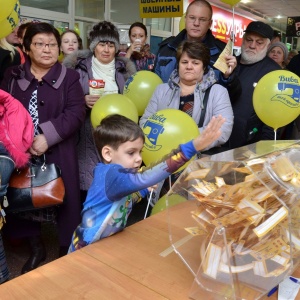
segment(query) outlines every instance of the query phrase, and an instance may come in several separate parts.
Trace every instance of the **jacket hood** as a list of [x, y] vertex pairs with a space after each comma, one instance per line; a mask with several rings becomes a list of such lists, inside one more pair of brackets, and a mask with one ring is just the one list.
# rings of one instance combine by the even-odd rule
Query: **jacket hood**
[[85, 59], [93, 56], [93, 53], [88, 49], [84, 49], [86, 50], [81, 50], [75, 51], [67, 56], [63, 59], [62, 64], [66, 66], [68, 68], [75, 69], [75, 68], [80, 60], [84, 60]]
[[0, 140], [3, 144], [15, 162], [16, 166], [19, 167], [24, 166], [28, 162], [29, 156], [28, 150], [32, 144], [34, 135], [34, 128], [31, 117], [28, 112], [20, 102], [9, 94], [2, 90], [0, 90]]
[[[209, 71], [205, 74], [203, 76], [203, 80], [197, 84], [196, 88], [198, 88], [202, 90], [203, 92], [205, 91], [211, 86], [217, 82], [217, 81], [214, 70], [211, 68], [209, 68]], [[179, 88], [179, 81], [180, 81], [177, 69], [175, 69], [171, 74], [168, 83], [171, 89], [178, 88]]]

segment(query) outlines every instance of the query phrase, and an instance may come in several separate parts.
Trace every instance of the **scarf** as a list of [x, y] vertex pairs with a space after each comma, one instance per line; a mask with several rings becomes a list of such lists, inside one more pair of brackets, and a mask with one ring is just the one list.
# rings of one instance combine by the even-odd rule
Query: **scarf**
[[102, 79], [105, 83], [104, 91], [104, 95], [109, 94], [118, 93], [118, 88], [115, 77], [115, 59], [111, 62], [107, 64], [104, 64], [98, 61], [98, 60], [94, 55], [92, 58], [92, 70], [93, 78], [96, 79]]

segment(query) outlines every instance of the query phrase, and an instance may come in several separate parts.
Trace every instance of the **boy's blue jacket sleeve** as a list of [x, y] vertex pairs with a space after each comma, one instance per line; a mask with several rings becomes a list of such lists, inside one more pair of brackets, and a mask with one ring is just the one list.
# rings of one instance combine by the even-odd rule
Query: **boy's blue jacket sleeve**
[[112, 166], [109, 170], [106, 176], [105, 183], [108, 198], [113, 201], [117, 201], [119, 199], [136, 191], [140, 191], [150, 186], [154, 185], [163, 180], [182, 166], [194, 156], [197, 152], [192, 141], [182, 144], [182, 145], [154, 165], [151, 165], [145, 168], [143, 167], [137, 172], [130, 169], [125, 169], [118, 165]]

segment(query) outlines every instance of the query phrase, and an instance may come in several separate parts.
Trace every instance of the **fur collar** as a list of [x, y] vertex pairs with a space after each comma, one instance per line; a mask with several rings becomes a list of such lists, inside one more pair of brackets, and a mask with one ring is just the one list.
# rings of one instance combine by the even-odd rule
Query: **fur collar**
[[[62, 64], [68, 68], [75, 69], [80, 63], [80, 62], [93, 56], [93, 53], [88, 49], [84, 49], [86, 50], [81, 50], [74, 52], [66, 57], [63, 61]], [[116, 68], [118, 68], [120, 62], [122, 66], [123, 65], [129, 74], [133, 74], [136, 72], [136, 68], [133, 62], [129, 59], [124, 57], [120, 57], [116, 56], [115, 61], [116, 59]]]

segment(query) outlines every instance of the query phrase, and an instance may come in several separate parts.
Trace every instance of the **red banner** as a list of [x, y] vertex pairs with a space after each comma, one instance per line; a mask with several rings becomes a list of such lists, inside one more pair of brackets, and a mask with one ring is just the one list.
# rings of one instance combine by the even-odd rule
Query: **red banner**
[[233, 24], [234, 24], [234, 28], [235, 40], [234, 46], [241, 46], [242, 42], [242, 38], [245, 30], [247, 26], [252, 20], [235, 14], [234, 17], [234, 22], [233, 21], [233, 14], [230, 12], [214, 6], [213, 6], [213, 22], [211, 28], [213, 34], [217, 38], [227, 43], [227, 42], [230, 37], [233, 30]]
[[[213, 21], [211, 29], [215, 37], [227, 43], [231, 35], [233, 24], [233, 16], [232, 12], [228, 11], [212, 5], [213, 11]], [[240, 47], [242, 43], [242, 37], [247, 26], [253, 20], [236, 14], [234, 16], [235, 38], [234, 46]], [[188, 5], [194, 0], [188, 0]]]

